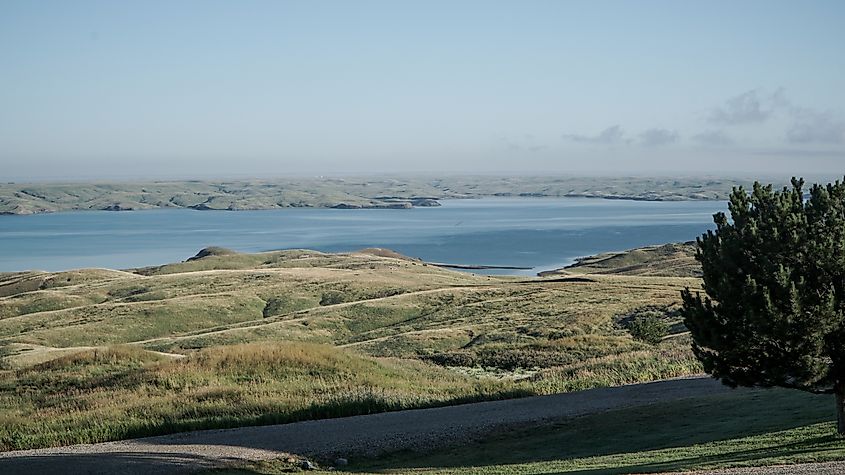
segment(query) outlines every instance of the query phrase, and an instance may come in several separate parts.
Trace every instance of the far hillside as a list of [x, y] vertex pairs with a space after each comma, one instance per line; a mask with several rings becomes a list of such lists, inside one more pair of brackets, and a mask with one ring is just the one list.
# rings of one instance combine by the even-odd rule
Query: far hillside
[[701, 277], [701, 267], [695, 258], [697, 244], [693, 241], [682, 243], [673, 243], [646, 247], [617, 252], [610, 252], [578, 259], [575, 263], [562, 269], [541, 273], [545, 276], [564, 274], [594, 274], [644, 276]]
[[491, 197], [579, 197], [662, 201], [726, 199], [734, 186], [751, 184], [749, 180], [717, 178], [571, 177], [532, 177], [455, 176], [442, 178], [380, 177], [330, 177], [264, 180], [212, 181], [174, 181], [95, 183], [0, 183], [0, 214], [27, 214], [79, 210], [128, 211], [161, 208], [177, 208], [201, 210], [248, 210], [302, 207], [351, 209], [358, 208], [400, 208], [440, 206], [440, 200]]

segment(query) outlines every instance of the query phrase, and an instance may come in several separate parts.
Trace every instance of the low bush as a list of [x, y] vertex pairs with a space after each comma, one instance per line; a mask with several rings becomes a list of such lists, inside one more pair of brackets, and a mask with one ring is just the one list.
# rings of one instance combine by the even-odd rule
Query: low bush
[[628, 327], [629, 332], [633, 338], [654, 345], [659, 344], [669, 331], [669, 325], [662, 320], [658, 316], [652, 315], [644, 315], [636, 318], [631, 321]]
[[345, 296], [342, 292], [334, 291], [329, 291], [323, 293], [320, 300], [319, 305], [323, 306], [339, 304], [345, 302]]

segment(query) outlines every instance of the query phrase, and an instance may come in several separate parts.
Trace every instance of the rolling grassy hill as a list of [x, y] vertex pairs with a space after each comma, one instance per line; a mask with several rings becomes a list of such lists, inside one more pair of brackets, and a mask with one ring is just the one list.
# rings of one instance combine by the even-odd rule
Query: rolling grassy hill
[[605, 253], [578, 259], [575, 264], [562, 269], [544, 272], [543, 276], [551, 276], [561, 274], [599, 274], [614, 275], [649, 276], [701, 277], [701, 265], [695, 260], [696, 250], [696, 243], [692, 242], [663, 244], [618, 252]]
[[214, 250], [182, 263], [125, 271], [90, 269], [54, 273], [30, 272], [0, 275], [0, 362], [3, 368], [0, 389], [0, 449], [9, 449], [106, 440], [200, 428], [230, 427], [571, 390], [680, 376], [700, 371], [682, 332], [654, 346], [633, 339], [618, 323], [643, 308], [672, 314], [682, 288], [699, 286], [698, 279], [685, 277], [611, 275], [541, 278], [490, 277], [449, 271], [379, 249], [341, 255], [302, 250], [244, 254]]

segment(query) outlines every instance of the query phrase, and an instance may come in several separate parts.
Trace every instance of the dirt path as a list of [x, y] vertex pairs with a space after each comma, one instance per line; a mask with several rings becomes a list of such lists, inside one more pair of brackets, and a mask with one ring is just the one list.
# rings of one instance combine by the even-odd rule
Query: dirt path
[[[6, 345], [16, 353], [6, 358], [16, 366], [26, 367], [46, 362], [63, 356], [86, 351], [95, 350], [101, 350], [107, 348], [107, 346], [81, 346], [59, 347], [52, 347], [40, 345], [16, 343]], [[170, 353], [145, 349], [146, 352], [172, 359], [181, 359], [186, 358], [186, 355], [174, 353]]]
[[692, 378], [545, 396], [388, 413], [269, 426], [203, 431], [124, 441], [0, 453], [0, 474], [60, 474], [75, 473], [108, 474], [183, 473], [240, 460], [255, 460], [276, 458], [288, 453], [325, 457], [340, 456], [357, 457], [395, 450], [445, 446], [485, 435], [494, 430], [553, 421], [613, 409], [715, 394], [731, 390], [708, 378]]

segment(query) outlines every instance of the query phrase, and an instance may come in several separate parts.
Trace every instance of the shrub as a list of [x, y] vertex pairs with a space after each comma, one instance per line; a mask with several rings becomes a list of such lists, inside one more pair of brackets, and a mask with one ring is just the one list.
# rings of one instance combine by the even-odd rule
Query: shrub
[[282, 296], [268, 298], [262, 313], [265, 318], [283, 313], [285, 313], [292, 306], [290, 298]]
[[339, 304], [345, 302], [345, 296], [343, 293], [336, 291], [329, 291], [322, 294], [321, 299], [319, 303], [322, 306]]
[[7, 370], [11, 369], [11, 365], [7, 358], [13, 355], [14, 351], [9, 347], [4, 345], [5, 346], [0, 346], [0, 370]]
[[647, 314], [634, 319], [629, 323], [628, 330], [631, 335], [634, 339], [646, 342], [655, 345], [659, 344], [669, 331], [669, 326], [657, 316], [652, 314]]

